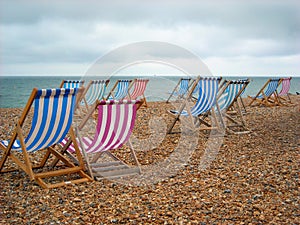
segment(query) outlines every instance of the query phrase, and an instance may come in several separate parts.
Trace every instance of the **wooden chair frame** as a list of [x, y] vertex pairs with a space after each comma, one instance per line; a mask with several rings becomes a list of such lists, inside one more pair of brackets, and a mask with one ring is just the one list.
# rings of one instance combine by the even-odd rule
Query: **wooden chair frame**
[[[4, 152], [0, 161], [0, 173], [10, 172], [18, 169], [5, 169], [4, 166], [8, 159], [9, 158], [23, 170], [27, 174], [29, 175], [30, 179], [35, 181], [43, 188], [54, 188], [64, 186], [70, 184], [75, 184], [89, 181], [93, 181], [84, 171], [84, 163], [77, 144], [75, 141], [76, 157], [80, 165], [76, 166], [68, 158], [64, 156], [57, 150], [56, 145], [48, 146], [42, 160], [37, 166], [33, 166], [33, 165], [30, 159], [30, 156], [26, 148], [25, 139], [23, 133], [23, 126], [26, 119], [34, 101], [37, 93], [38, 89], [34, 88], [32, 92], [22, 114], [17, 123], [11, 138], [7, 147], [1, 144], [0, 145], [0, 149]], [[62, 162], [66, 168], [62, 168], [55, 170], [49, 170], [45, 172], [35, 172], [35, 168], [36, 169], [46, 168], [46, 164], [50, 158], [51, 154], [56, 159]], [[42, 179], [47, 178], [51, 178], [71, 174], [77, 174], [82, 178], [64, 181], [52, 184], [51, 183], [47, 183]], [[20, 152], [21, 156], [15, 154], [12, 148], [18, 136], [21, 144], [22, 151]], [[69, 135], [71, 140], [76, 140], [75, 134], [72, 125], [69, 131]], [[83, 92], [83, 88], [80, 88], [77, 95], [78, 96]], [[78, 104], [78, 97], [77, 101]]]

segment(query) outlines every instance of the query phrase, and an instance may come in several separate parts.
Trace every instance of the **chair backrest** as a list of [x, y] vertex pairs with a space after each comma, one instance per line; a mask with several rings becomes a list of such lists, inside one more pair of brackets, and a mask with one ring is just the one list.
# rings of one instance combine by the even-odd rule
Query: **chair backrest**
[[83, 86], [84, 82], [83, 80], [63, 80], [60, 86], [60, 88], [79, 88], [79, 87]]
[[258, 98], [264, 98], [265, 96], [269, 97], [275, 92], [279, 85], [279, 82], [282, 80], [279, 78], [277, 79], [269, 79], [268, 84], [265, 91], [264, 92], [264, 96], [263, 94], [257, 97]]
[[178, 89], [176, 94], [180, 96], [183, 96], [188, 92], [189, 88], [189, 84], [191, 79], [189, 78], [181, 78], [180, 81], [179, 85], [179, 89]]
[[[199, 81], [193, 91], [193, 94], [197, 94], [199, 90], [200, 85]], [[218, 79], [219, 85], [221, 84], [222, 77], [218, 77], [215, 79]], [[198, 82], [196, 80], [198, 79], [194, 79], [193, 82]], [[219, 88], [220, 90], [220, 85]]]
[[282, 87], [281, 90], [278, 95], [280, 96], [284, 96], [288, 94], [290, 89], [290, 85], [292, 77], [288, 77], [290, 78], [283, 78], [281, 79], [281, 83]]
[[116, 100], [120, 100], [124, 98], [128, 95], [129, 91], [129, 86], [131, 82], [131, 80], [118, 80], [118, 83], [116, 92], [114, 96], [115, 101]]
[[88, 105], [92, 105], [96, 100], [101, 100], [105, 97], [104, 96], [109, 80], [91, 80], [87, 86], [86, 88], [86, 92], [84, 94], [84, 103]]
[[129, 98], [133, 100], [136, 100], [138, 97], [143, 96], [147, 85], [149, 81], [149, 79], [135, 79], [134, 82], [134, 88], [132, 92], [130, 94]]
[[191, 114], [194, 116], [197, 116], [203, 113], [208, 111], [215, 105], [217, 97], [219, 82], [220, 78], [209, 78], [201, 77], [196, 80], [197, 84], [192, 85], [194, 86], [193, 90], [190, 90], [193, 92], [195, 87], [198, 86], [198, 98], [196, 103], [191, 110]]
[[98, 111], [98, 117], [95, 135], [91, 142], [87, 139], [83, 138], [84, 147], [87, 153], [91, 153], [104, 151], [116, 149], [120, 147], [128, 141], [134, 127], [136, 117], [137, 105], [140, 102], [137, 100], [123, 100], [121, 101], [111, 100], [97, 102], [99, 103], [97, 107]]
[[[237, 81], [247, 82], [246, 81], [248, 82], [247, 86], [250, 82], [250, 79], [246, 78], [244, 79], [238, 79]], [[245, 92], [246, 88], [245, 87], [240, 95], [241, 97]]]
[[245, 89], [249, 82], [249, 80], [238, 80], [236, 81], [224, 81], [226, 82], [224, 87], [220, 90], [220, 95], [218, 95], [218, 104], [221, 111], [223, 110], [227, 110], [232, 104], [233, 102], [237, 100], [237, 99], [245, 90]]
[[79, 89], [75, 88], [66, 89], [62, 88], [60, 89], [42, 89], [38, 90], [34, 98], [34, 109], [33, 118], [31, 123], [31, 127], [28, 135], [25, 140], [25, 144], [27, 151], [31, 152], [48, 147], [52, 145], [60, 142], [65, 137], [69, 130], [72, 123], [73, 118], [74, 110], [76, 106], [76, 96]]

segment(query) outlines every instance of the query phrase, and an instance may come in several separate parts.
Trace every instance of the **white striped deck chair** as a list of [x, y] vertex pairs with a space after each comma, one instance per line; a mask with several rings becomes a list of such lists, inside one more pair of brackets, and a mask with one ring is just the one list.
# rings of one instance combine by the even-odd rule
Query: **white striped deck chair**
[[176, 99], [178, 99], [182, 98], [188, 93], [190, 85], [191, 78], [180, 78], [180, 79], [177, 84], [174, 88], [167, 100], [166, 102], [169, 103], [172, 97], [176, 97]]
[[[90, 175], [95, 179], [112, 178], [116, 178], [128, 175], [137, 174], [141, 172], [140, 165], [130, 141], [130, 136], [134, 127], [138, 105], [142, 102], [138, 100], [123, 100], [119, 101], [115, 100], [104, 100], [102, 101], [98, 101], [85, 117], [77, 128], [78, 140], [82, 152], [86, 159]], [[113, 152], [120, 148], [127, 143], [131, 151], [135, 166], [130, 166], [116, 156]], [[98, 114], [97, 123], [94, 128], [91, 127], [88, 122], [90, 119], [95, 120], [91, 117], [96, 109]], [[74, 147], [70, 140], [65, 139], [61, 144], [68, 146], [68, 152], [74, 152]], [[91, 135], [84, 132], [86, 128], [89, 133], [93, 128], [95, 132]]]
[[121, 100], [127, 97], [129, 93], [129, 88], [132, 81], [133, 80], [117, 80], [115, 84], [111, 90], [108, 94], [106, 98], [106, 100], [110, 99], [111, 100]]
[[147, 107], [147, 104], [146, 99], [144, 93], [146, 89], [147, 85], [149, 81], [149, 79], [143, 79], [135, 78], [130, 88], [131, 89], [133, 85], [133, 90], [129, 92], [128, 99], [133, 100], [135, 100], [142, 99], [146, 107]]
[[[75, 166], [68, 158], [61, 155], [59, 151], [55, 148], [56, 144], [60, 143], [68, 134], [72, 140], [76, 140], [72, 126], [72, 122], [75, 108], [78, 101], [77, 96], [83, 92], [83, 88], [75, 88], [68, 89], [62, 88], [60, 89], [33, 89], [32, 93], [24, 110], [15, 128], [15, 130], [10, 140], [0, 142], [0, 148], [5, 151], [0, 162], [0, 169], [1, 173], [17, 170], [5, 167], [11, 161], [20, 167], [23, 171], [29, 175], [31, 180], [35, 180], [42, 188], [53, 188], [63, 186], [69, 184], [75, 184], [92, 180], [84, 171], [84, 166], [81, 154], [77, 144], [74, 145], [79, 166]], [[33, 158], [35, 152], [41, 150], [46, 150], [42, 160], [38, 165], [33, 165], [30, 159], [31, 153]], [[30, 126], [30, 130], [26, 135], [23, 127], [25, 120], [28, 116], [29, 110], [34, 107], [33, 115]], [[49, 170], [47, 165], [50, 155], [53, 155], [55, 159], [59, 159], [64, 164]], [[63, 181], [53, 183], [53, 181], [44, 181], [54, 177], [61, 177]], [[36, 168], [43, 169], [43, 172], [35, 172]], [[65, 181], [71, 174], [73, 174], [71, 178]]]
[[219, 111], [221, 115], [222, 124], [225, 125], [224, 120], [227, 119], [226, 127], [229, 132], [238, 134], [245, 133], [249, 132], [242, 114], [241, 109], [238, 103], [238, 99], [245, 90], [250, 81], [248, 80], [239, 80], [235, 81], [231, 80], [227, 81], [226, 79], [223, 86], [220, 90], [217, 99], [218, 104], [214, 108], [219, 107]]
[[[173, 128], [178, 120], [179, 120], [181, 116], [195, 118], [196, 123], [200, 122], [200, 126], [202, 124], [206, 125], [206, 129], [219, 129], [219, 124], [215, 116], [215, 111], [213, 106], [216, 104], [217, 95], [219, 87], [219, 82], [220, 78], [212, 78], [198, 77], [194, 83], [192, 87], [187, 96], [186, 101], [185, 99], [178, 110], [170, 110], [169, 112], [174, 118], [173, 122], [168, 130], [168, 133], [171, 133]], [[193, 107], [189, 109], [187, 105], [187, 101], [191, 100], [192, 94], [197, 85], [199, 85], [198, 94], [198, 98], [196, 102]], [[212, 115], [212, 119], [215, 125], [216, 126], [212, 126], [205, 121], [200, 118], [200, 116], [210, 111], [211, 111]]]
[[84, 105], [86, 108], [88, 110], [90, 106], [96, 102], [98, 100], [103, 100], [104, 98], [105, 92], [107, 87], [109, 83], [109, 80], [91, 80], [86, 87], [85, 91], [83, 94], [81, 105]]
[[277, 95], [276, 91], [281, 82], [281, 79], [279, 78], [277, 79], [270, 79], [268, 80], [257, 94], [256, 96], [248, 96], [251, 100], [249, 104], [250, 107], [253, 103], [257, 102], [256, 107], [257, 105], [259, 106], [263, 105], [266, 106], [270, 106], [279, 105], [278, 95]]
[[279, 93], [278, 94], [279, 101], [283, 104], [287, 104], [285, 103], [291, 104], [292, 102], [289, 96], [289, 93], [291, 82], [292, 77], [288, 77], [290, 78], [282, 78], [281, 81], [282, 79], [281, 85], [281, 89]]
[[84, 84], [84, 80], [62, 80], [61, 85], [60, 83], [60, 88], [78, 88], [83, 86]]

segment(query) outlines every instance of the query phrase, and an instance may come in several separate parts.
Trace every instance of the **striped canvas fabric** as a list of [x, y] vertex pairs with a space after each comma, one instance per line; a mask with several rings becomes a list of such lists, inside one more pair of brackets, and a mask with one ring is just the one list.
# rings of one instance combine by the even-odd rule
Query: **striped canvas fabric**
[[[38, 90], [34, 100], [34, 112], [30, 130], [28, 135], [25, 140], [25, 145], [28, 152], [33, 152], [40, 149], [43, 149], [52, 145], [58, 143], [65, 137], [69, 130], [72, 122], [74, 110], [76, 102], [76, 94], [79, 90], [76, 88], [67, 89], [61, 88], [63, 89], [42, 89]], [[13, 145], [13, 150], [21, 150], [20, 140], [16, 140]], [[7, 141], [1, 141], [6, 147], [10, 143]]]
[[[104, 151], [111, 150], [119, 148], [128, 141], [134, 127], [136, 115], [136, 110], [137, 108], [136, 103], [139, 101], [133, 100], [124, 100], [120, 101], [113, 100], [109, 100], [105, 101], [101, 101], [98, 106], [98, 119], [97, 123], [96, 130], [94, 137], [81, 137], [81, 151], [83, 147], [87, 153], [103, 152]], [[74, 153], [74, 146], [71, 144], [67, 150]], [[64, 145], [68, 142], [65, 138], [61, 144]]]
[[291, 80], [291, 76], [290, 78], [282, 78], [282, 83], [281, 81], [282, 87], [282, 88], [279, 94], [277, 95], [281, 96], [285, 96], [289, 93]]
[[63, 84], [63, 88], [78, 88], [82, 86], [84, 82], [85, 81], [79, 80], [65, 80]]
[[[210, 110], [215, 104], [218, 91], [219, 79], [217, 78], [201, 78], [198, 83], [199, 87], [198, 92], [198, 98], [196, 104], [192, 107], [191, 112], [192, 116], [197, 116], [202, 114]], [[185, 116], [189, 116], [188, 111], [184, 110], [181, 113], [181, 115]], [[178, 111], [171, 110], [170, 112], [178, 115]]]
[[[269, 97], [275, 92], [278, 87], [280, 79], [271, 79], [269, 83], [265, 92], [264, 91], [265, 96]], [[264, 95], [260, 95], [256, 98], [263, 99], [264, 97]]]
[[232, 103], [235, 99], [238, 94], [245, 84], [245, 82], [241, 81], [236, 82], [232, 81], [223, 93], [218, 100], [218, 104], [220, 108], [221, 112], [223, 110], [227, 110], [227, 109]]
[[86, 102], [88, 105], [92, 105], [96, 100], [102, 100], [104, 96], [106, 89], [106, 80], [93, 80], [90, 85], [89, 88], [89, 89], [85, 95]]
[[195, 105], [192, 109], [191, 112], [193, 116], [197, 116], [206, 112], [210, 110], [215, 104], [218, 91], [219, 79], [215, 78], [204, 78], [199, 80], [199, 94], [198, 99]]
[[129, 80], [119, 80], [117, 87], [117, 90], [114, 96], [115, 101], [116, 100], [120, 100], [124, 98], [128, 95], [129, 86], [131, 81]]
[[190, 79], [182, 79], [179, 86], [179, 90], [175, 93], [174, 94], [179, 96], [183, 96], [188, 92]]
[[130, 95], [130, 99], [136, 100], [136, 99], [144, 94], [147, 84], [149, 80], [145, 79], [136, 79], [134, 83], [134, 89], [133, 91]]

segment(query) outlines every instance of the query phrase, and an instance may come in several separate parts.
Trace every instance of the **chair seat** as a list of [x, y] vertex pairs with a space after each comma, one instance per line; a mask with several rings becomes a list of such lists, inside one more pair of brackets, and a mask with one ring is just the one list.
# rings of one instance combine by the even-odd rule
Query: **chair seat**
[[180, 114], [182, 116], [189, 116], [188, 112], [185, 110], [184, 110], [181, 112], [180, 112], [177, 110], [169, 110], [169, 112], [172, 116], [172, 113], [175, 117], [176, 116]]
[[[20, 140], [15, 140], [13, 146], [12, 145], [12, 150], [21, 150], [21, 145]], [[0, 143], [1, 144], [6, 148], [7, 148], [10, 142], [9, 140], [2, 140]]]

